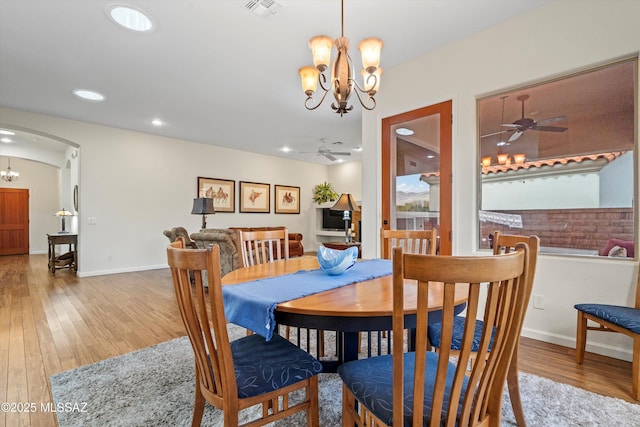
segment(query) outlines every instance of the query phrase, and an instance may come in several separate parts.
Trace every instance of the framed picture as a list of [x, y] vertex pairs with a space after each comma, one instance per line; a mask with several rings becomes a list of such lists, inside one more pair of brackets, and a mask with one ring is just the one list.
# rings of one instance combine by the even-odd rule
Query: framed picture
[[300, 187], [279, 185], [274, 185], [274, 212], [277, 214], [300, 214]]
[[198, 177], [198, 197], [212, 198], [214, 201], [214, 207], [216, 212], [235, 212], [235, 181], [233, 180], [218, 179], [214, 178]]
[[239, 211], [241, 212], [270, 213], [270, 184], [240, 181], [240, 188]]

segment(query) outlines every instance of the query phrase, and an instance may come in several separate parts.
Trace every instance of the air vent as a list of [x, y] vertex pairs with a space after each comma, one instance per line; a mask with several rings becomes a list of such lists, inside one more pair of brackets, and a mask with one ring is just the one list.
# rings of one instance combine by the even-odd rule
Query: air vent
[[251, 0], [246, 3], [245, 7], [254, 13], [259, 16], [268, 17], [276, 14], [284, 5], [283, 3], [276, 0]]

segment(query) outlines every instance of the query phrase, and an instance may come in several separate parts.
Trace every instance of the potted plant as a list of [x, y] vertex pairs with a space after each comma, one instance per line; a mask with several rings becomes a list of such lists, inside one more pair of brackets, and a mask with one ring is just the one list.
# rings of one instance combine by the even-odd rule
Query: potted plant
[[334, 201], [338, 199], [338, 195], [333, 189], [330, 183], [326, 182], [316, 185], [314, 188], [314, 192], [313, 199], [317, 204], [321, 204], [330, 201]]

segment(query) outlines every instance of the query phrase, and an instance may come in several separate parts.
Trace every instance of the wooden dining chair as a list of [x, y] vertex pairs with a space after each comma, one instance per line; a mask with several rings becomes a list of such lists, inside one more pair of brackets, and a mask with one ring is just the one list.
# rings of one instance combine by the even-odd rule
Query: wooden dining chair
[[[251, 426], [261, 426], [302, 411], [306, 412], [307, 426], [319, 426], [318, 387], [318, 374], [323, 368], [315, 358], [277, 334], [269, 341], [258, 335], [248, 335], [230, 343], [224, 313], [220, 271], [220, 253], [217, 244], [207, 249], [188, 249], [180, 248], [182, 242], [176, 241], [166, 250], [180, 313], [195, 356], [195, 379], [196, 387], [192, 426], [200, 426], [206, 401], [223, 411], [224, 426], [239, 426], [239, 411], [255, 405], [262, 405], [257, 418], [249, 422]], [[293, 405], [288, 395], [299, 390], [304, 390], [305, 399]], [[195, 285], [191, 284], [189, 277], [191, 271], [195, 278]], [[208, 293], [204, 287], [204, 280], [208, 281]], [[207, 279], [202, 277], [207, 271]]]
[[[521, 330], [524, 311], [523, 303], [526, 297], [529, 249], [527, 244], [519, 244], [516, 252], [504, 255], [470, 257], [403, 254], [400, 247], [393, 248], [393, 347], [392, 354], [349, 362], [339, 366], [338, 372], [343, 382], [343, 426], [474, 426], [498, 427], [500, 423], [503, 391], [509, 365]], [[453, 358], [450, 344], [452, 340], [457, 292], [464, 292], [467, 298], [467, 311], [471, 320], [462, 338], [462, 348], [457, 358]], [[428, 302], [431, 297], [442, 301], [442, 321], [440, 325], [443, 346], [439, 352], [427, 351]], [[404, 293], [415, 293], [417, 288], [416, 334], [415, 351], [405, 352], [403, 336], [405, 315]], [[477, 360], [468, 376], [466, 368], [470, 360], [475, 331], [475, 317], [482, 311], [483, 326]], [[488, 291], [480, 291], [484, 283], [488, 283]], [[488, 350], [492, 338], [494, 348]]]
[[265, 230], [249, 231], [237, 230], [238, 238], [243, 266], [246, 267], [276, 261], [276, 260], [289, 259], [288, 228], [273, 230]]
[[[631, 377], [632, 385], [632, 397], [636, 400], [640, 400], [640, 265], [636, 285], [634, 307], [614, 305], [586, 303], [578, 304], [574, 306], [577, 310], [576, 351], [576, 362], [582, 364], [584, 360], [587, 335], [587, 330], [621, 333], [628, 336], [633, 340], [632, 373]], [[590, 326], [588, 321], [594, 322], [598, 326]]]
[[392, 248], [396, 246], [402, 247], [404, 253], [427, 254], [436, 255], [437, 251], [437, 229], [419, 230], [396, 230], [380, 229], [381, 252], [380, 257], [383, 259], [391, 259]]
[[[493, 238], [493, 254], [497, 255], [514, 252], [518, 243], [527, 243], [529, 250], [529, 260], [527, 286], [524, 302], [525, 312], [528, 305], [533, 286], [539, 248], [539, 240], [538, 236], [509, 235], [496, 231]], [[508, 374], [507, 381], [511, 402], [517, 425], [521, 427], [525, 427], [526, 423], [520, 393], [518, 370], [519, 336]], [[461, 315], [454, 318], [454, 333], [451, 348], [453, 354], [457, 354], [461, 347], [461, 341], [467, 317]], [[431, 343], [437, 350], [440, 346], [441, 338], [438, 325], [432, 323], [429, 328], [429, 338]], [[473, 342], [470, 367], [477, 357], [476, 350], [479, 346], [479, 338], [483, 325], [482, 321], [477, 321], [475, 327], [477, 336]], [[490, 343], [489, 349], [493, 348]]]
[[[281, 260], [289, 260], [288, 229], [285, 228], [274, 230], [259, 230], [251, 231], [237, 230], [238, 241], [240, 249], [243, 266], [246, 267]], [[318, 331], [317, 346], [317, 356], [324, 356], [324, 331]], [[287, 325], [284, 332], [287, 339], [291, 339], [291, 327]], [[300, 332], [297, 335], [297, 343], [301, 341]], [[247, 331], [248, 335], [253, 332]]]
[[[392, 248], [397, 246], [402, 247], [404, 253], [437, 255], [437, 229], [417, 230], [408, 230], [386, 229], [380, 228], [380, 257], [383, 259], [391, 259]], [[358, 351], [361, 352], [362, 333], [359, 332]], [[387, 331], [381, 331], [381, 338], [387, 338]], [[370, 343], [372, 338], [372, 332], [367, 333], [368, 342]], [[387, 339], [387, 348], [391, 348], [389, 339]], [[371, 352], [369, 348], [368, 353], [369, 357]], [[379, 343], [378, 349], [382, 348]]]

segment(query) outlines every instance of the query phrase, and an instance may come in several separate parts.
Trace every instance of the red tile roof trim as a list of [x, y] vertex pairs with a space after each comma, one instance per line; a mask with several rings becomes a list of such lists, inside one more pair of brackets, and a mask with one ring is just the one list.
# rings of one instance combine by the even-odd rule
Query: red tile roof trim
[[578, 156], [546, 159], [527, 162], [517, 164], [513, 163], [509, 165], [494, 165], [482, 168], [482, 173], [485, 174], [496, 173], [520, 170], [521, 169], [538, 168], [546, 166], [552, 166], [560, 164], [566, 164], [572, 162], [578, 163], [589, 160], [592, 161], [602, 158], [610, 162], [624, 154], [624, 150], [619, 152], [609, 152]]

